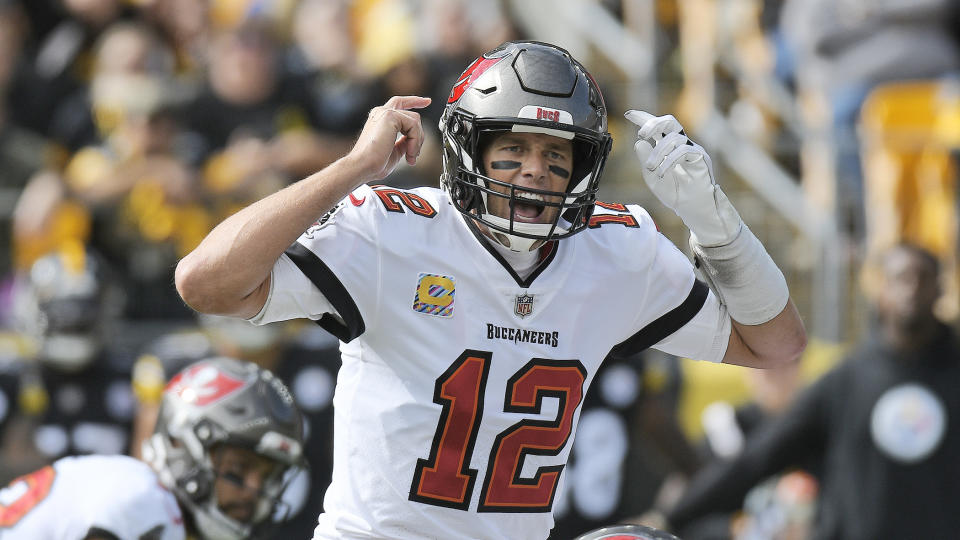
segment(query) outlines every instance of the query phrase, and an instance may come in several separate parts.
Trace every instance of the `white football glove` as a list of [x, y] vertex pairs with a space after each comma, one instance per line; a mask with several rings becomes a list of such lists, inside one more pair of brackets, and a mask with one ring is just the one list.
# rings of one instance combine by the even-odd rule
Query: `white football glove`
[[634, 149], [642, 165], [641, 172], [646, 183], [659, 200], [677, 214], [695, 237], [696, 242], [704, 247], [727, 245], [737, 237], [742, 227], [742, 221], [739, 215], [715, 181], [710, 157], [702, 147], [689, 139], [678, 121], [671, 115], [656, 117], [644, 111], [628, 110], [625, 114], [626, 119], [640, 127]]

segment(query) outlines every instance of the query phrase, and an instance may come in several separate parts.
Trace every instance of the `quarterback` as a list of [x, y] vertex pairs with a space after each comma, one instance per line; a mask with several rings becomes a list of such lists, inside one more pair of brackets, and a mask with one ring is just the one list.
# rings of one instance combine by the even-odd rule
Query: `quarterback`
[[424, 138], [417, 110], [431, 103], [427, 97], [397, 96], [372, 110], [352, 151], [329, 167], [249, 206], [220, 223], [178, 266], [176, 284], [183, 299], [197, 311], [245, 317], [255, 324], [300, 317], [311, 318], [341, 340], [342, 363], [335, 391], [334, 473], [315, 534], [316, 539], [454, 539], [547, 538], [553, 523], [551, 508], [564, 471], [585, 394], [604, 357], [653, 348], [701, 360], [765, 368], [797, 360], [805, 344], [805, 333], [781, 272], [717, 186], [706, 151], [689, 140], [675, 119], [629, 110], [627, 118], [638, 125], [639, 173], [662, 202], [678, 213], [691, 231], [691, 245], [705, 282], [697, 278], [693, 264], [657, 230], [647, 212], [638, 206], [596, 201], [596, 193], [611, 145], [606, 108], [599, 88], [583, 66], [561, 48], [539, 42], [508, 42], [473, 61], [450, 91], [440, 125], [443, 141], [443, 187], [403, 190], [377, 185], [403, 159], [414, 166]]

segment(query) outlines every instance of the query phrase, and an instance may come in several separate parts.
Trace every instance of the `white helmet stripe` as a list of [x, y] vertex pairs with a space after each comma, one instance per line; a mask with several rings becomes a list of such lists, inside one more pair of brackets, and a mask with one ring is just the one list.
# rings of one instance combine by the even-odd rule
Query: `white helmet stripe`
[[575, 135], [573, 132], [559, 129], [555, 129], [521, 124], [514, 124], [511, 129], [514, 133], [539, 133], [554, 136], [565, 139], [572, 140]]

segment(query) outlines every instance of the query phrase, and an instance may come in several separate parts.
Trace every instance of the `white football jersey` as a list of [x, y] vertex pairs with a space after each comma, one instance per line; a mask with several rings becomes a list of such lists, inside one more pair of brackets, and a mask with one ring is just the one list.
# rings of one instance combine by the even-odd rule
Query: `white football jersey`
[[542, 263], [525, 279], [516, 274], [489, 243], [464, 222], [444, 191], [432, 188], [410, 190], [362, 186], [305, 232], [274, 266], [270, 295], [262, 311], [250, 321], [258, 324], [297, 317], [310, 317], [341, 339], [342, 363], [335, 392], [334, 474], [314, 538], [465, 539], [546, 538], [553, 524], [551, 509], [587, 388], [607, 353], [625, 354], [653, 347], [678, 355], [712, 361], [722, 360], [730, 331], [730, 320], [712, 292], [696, 278], [690, 261], [658, 231], [647, 213], [638, 206], [599, 204], [588, 230], [543, 248]]
[[16, 479], [0, 491], [0, 539], [78, 540], [97, 530], [104, 537], [135, 540], [183, 540], [186, 536], [182, 515], [174, 495], [159, 484], [156, 474], [148, 465], [131, 457], [120, 455], [93, 455], [61, 458], [51, 465]]

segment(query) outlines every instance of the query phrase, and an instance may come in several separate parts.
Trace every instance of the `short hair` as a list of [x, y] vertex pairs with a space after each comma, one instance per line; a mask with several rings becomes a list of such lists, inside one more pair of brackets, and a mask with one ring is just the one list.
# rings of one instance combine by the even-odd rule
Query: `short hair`
[[909, 253], [924, 261], [928, 264], [935, 275], [940, 274], [940, 262], [937, 256], [930, 250], [912, 241], [900, 241], [883, 251], [880, 257], [879, 261], [882, 265], [886, 263], [889, 258], [892, 254], [900, 251], [904, 251]]
[[932, 251], [913, 241], [903, 240], [875, 250], [868, 255], [861, 268], [859, 277], [861, 290], [871, 301], [877, 301], [887, 278], [886, 269], [889, 259], [894, 253], [905, 252], [923, 261], [933, 272], [936, 277], [940, 278], [940, 262], [937, 256]]

